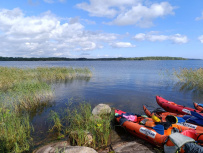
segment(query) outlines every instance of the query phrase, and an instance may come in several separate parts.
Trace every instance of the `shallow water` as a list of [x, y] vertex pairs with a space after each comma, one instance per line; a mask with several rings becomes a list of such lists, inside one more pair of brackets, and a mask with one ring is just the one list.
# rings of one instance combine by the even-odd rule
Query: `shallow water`
[[199, 102], [203, 102], [203, 96], [190, 91], [180, 91], [180, 86], [176, 85], [176, 80], [172, 80], [166, 73], [166, 70], [170, 74], [174, 69], [178, 70], [181, 68], [200, 68], [203, 64], [203, 60], [174, 60], [170, 61], [39, 61], [21, 62], [11, 61], [0, 62], [0, 66], [31, 67], [45, 66], [74, 67], [87, 67], [91, 69], [93, 75], [90, 79], [76, 80], [72, 80], [62, 83], [53, 84], [53, 87], [55, 94], [52, 105], [49, 106], [32, 118], [32, 123], [35, 129], [33, 137], [40, 145], [48, 135], [46, 132], [49, 125], [47, 120], [50, 109], [59, 112], [66, 107], [71, 98], [73, 102], [84, 100], [84, 101], [89, 102], [94, 106], [100, 103], [106, 103], [113, 107], [129, 112], [144, 114], [142, 107], [143, 103], [152, 106], [157, 107], [155, 96], [158, 95], [168, 100], [173, 101], [179, 104], [183, 104], [186, 106], [193, 107], [193, 101]]

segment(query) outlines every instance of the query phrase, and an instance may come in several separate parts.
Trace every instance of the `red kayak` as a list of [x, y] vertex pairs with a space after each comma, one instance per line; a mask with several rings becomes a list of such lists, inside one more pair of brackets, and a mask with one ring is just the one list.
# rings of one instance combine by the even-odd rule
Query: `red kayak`
[[160, 106], [166, 110], [166, 111], [179, 114], [185, 115], [188, 114], [186, 115], [191, 115], [191, 111], [196, 112], [201, 115], [203, 115], [203, 114], [200, 113], [201, 111], [188, 107], [182, 106], [184, 105], [179, 105], [173, 102], [167, 100], [159, 96], [156, 96], [156, 100], [159, 105]]

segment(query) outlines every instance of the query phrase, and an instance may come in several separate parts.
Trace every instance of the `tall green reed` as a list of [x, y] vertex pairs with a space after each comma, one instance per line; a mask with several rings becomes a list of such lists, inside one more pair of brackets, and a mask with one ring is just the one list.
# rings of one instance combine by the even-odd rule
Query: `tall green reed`
[[182, 89], [195, 90], [203, 91], [203, 68], [195, 69], [191, 69], [183, 68], [178, 71], [174, 71], [174, 75], [180, 80], [178, 81], [182, 83], [182, 87], [181, 87]]
[[17, 83], [27, 81], [33, 80], [46, 81], [53, 82], [55, 81], [69, 79], [79, 77], [91, 77], [92, 75], [91, 71], [87, 68], [78, 68], [54, 67], [39, 67], [31, 69], [32, 68], [27, 68], [21, 69], [23, 68], [7, 67], [0, 67], [0, 79], [1, 77], [0, 84], [0, 90], [6, 90], [10, 88]]
[[76, 141], [78, 146], [79, 145], [85, 145], [87, 142], [86, 138], [87, 134], [88, 134], [92, 135], [93, 141], [92, 143], [88, 145], [96, 149], [100, 148], [101, 147], [107, 146], [111, 129], [111, 120], [113, 119], [113, 115], [111, 114], [107, 115], [93, 116], [91, 110], [91, 105], [87, 103], [81, 103], [73, 109], [71, 111], [68, 107], [67, 110], [67, 114], [65, 118], [63, 118], [63, 119], [67, 125], [64, 127], [66, 127], [65, 131], [69, 134], [70, 134], [73, 139], [72, 141]]
[[63, 126], [61, 122], [61, 120], [58, 114], [52, 110], [50, 113], [50, 117], [49, 118], [53, 125], [52, 126], [49, 130], [49, 132], [55, 132], [57, 134], [58, 138], [61, 138], [65, 136], [62, 134], [62, 130]]
[[0, 152], [4, 153], [11, 152], [15, 152], [17, 153], [27, 151], [30, 149], [30, 145], [31, 141], [30, 134], [32, 128], [29, 122], [29, 116], [26, 114], [21, 115], [17, 114], [12, 110], [3, 106], [3, 104], [1, 104], [0, 113]]
[[54, 131], [59, 135], [64, 135], [68, 134], [72, 145], [85, 146], [93, 147], [93, 148], [97, 149], [102, 148], [108, 145], [112, 125], [111, 124], [112, 119], [113, 121], [114, 115], [114, 114], [103, 115], [97, 116], [93, 116], [92, 113], [91, 105], [89, 103], [83, 102], [72, 107], [68, 106], [66, 110], [64, 110], [61, 118], [59, 120], [59, 115], [55, 112], [50, 112], [50, 118], [51, 116], [53, 122], [51, 128], [50, 127], [50, 132], [54, 132]]

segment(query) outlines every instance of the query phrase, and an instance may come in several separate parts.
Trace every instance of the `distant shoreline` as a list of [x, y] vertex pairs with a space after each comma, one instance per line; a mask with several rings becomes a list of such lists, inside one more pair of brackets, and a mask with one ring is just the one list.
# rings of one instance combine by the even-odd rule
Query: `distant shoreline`
[[199, 59], [190, 59], [179, 57], [170, 57], [154, 56], [151, 56], [147, 57], [135, 57], [125, 58], [121, 57], [115, 58], [74, 58], [58, 57], [53, 57], [41, 58], [43, 57], [39, 58], [33, 57], [29, 58], [19, 57], [0, 57], [0, 61], [112, 61], [129, 60], [201, 60]]

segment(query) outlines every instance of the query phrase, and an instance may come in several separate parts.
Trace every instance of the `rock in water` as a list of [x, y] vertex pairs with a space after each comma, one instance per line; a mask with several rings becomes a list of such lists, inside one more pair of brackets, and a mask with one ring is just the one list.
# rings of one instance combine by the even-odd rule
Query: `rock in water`
[[104, 104], [100, 104], [98, 105], [92, 110], [92, 114], [95, 115], [108, 114], [112, 113], [111, 112], [111, 109], [108, 105]]

